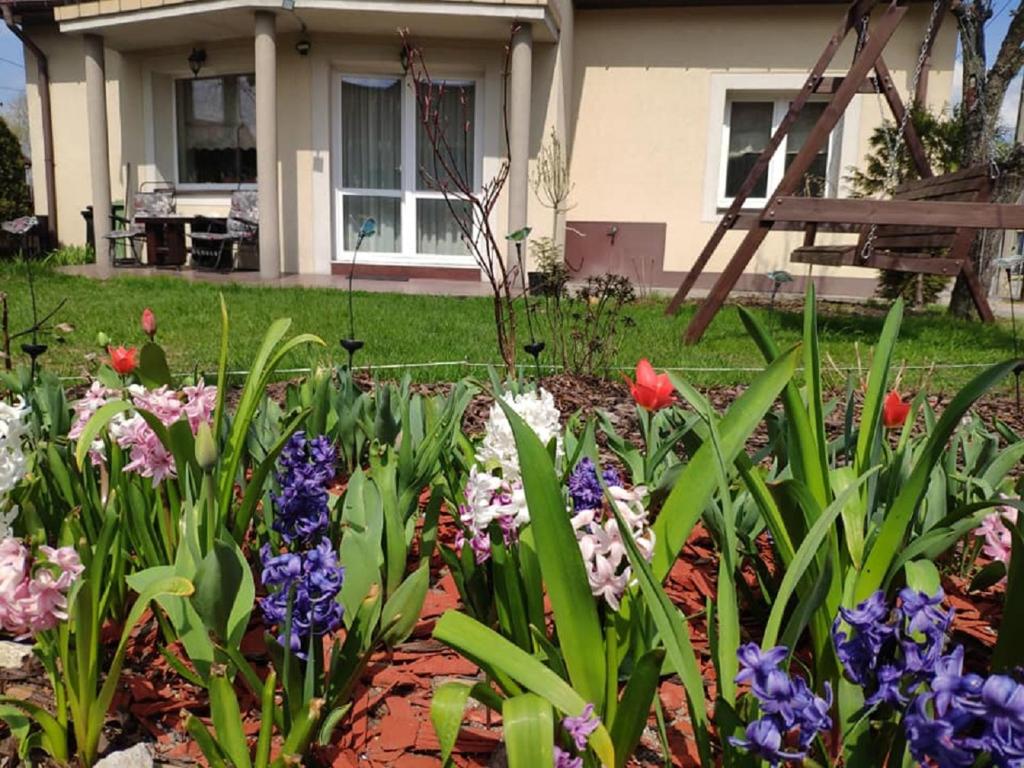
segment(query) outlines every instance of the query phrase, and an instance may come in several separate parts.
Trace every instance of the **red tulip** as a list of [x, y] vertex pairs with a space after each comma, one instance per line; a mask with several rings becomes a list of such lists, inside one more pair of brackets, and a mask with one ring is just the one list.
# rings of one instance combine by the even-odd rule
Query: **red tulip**
[[894, 389], [885, 398], [883, 405], [883, 413], [882, 417], [884, 428], [891, 429], [902, 427], [906, 420], [910, 411], [911, 405], [903, 401], [898, 391]]
[[147, 307], [143, 311], [141, 317], [141, 325], [143, 330], [149, 337], [151, 341], [154, 339], [157, 329], [157, 323], [155, 315], [151, 309]]
[[137, 349], [133, 347], [127, 348], [123, 346], [115, 347], [110, 346], [108, 351], [112, 368], [119, 374], [123, 376], [131, 374], [137, 366]]
[[672, 404], [676, 401], [673, 391], [673, 386], [667, 374], [656, 374], [653, 368], [647, 359], [641, 359], [636, 366], [636, 380], [632, 381], [627, 377], [633, 399], [641, 407], [652, 412]]

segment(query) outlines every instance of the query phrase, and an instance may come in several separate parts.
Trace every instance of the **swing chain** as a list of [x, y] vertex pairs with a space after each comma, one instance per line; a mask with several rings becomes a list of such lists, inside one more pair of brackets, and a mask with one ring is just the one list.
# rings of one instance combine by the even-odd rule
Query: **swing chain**
[[[934, 0], [909, 88], [908, 101], [896, 131], [890, 131], [883, 123], [889, 155], [889, 160], [884, 183], [879, 195], [891, 194], [898, 180], [900, 162], [898, 155], [901, 144], [905, 143], [905, 131], [916, 105], [918, 86], [929, 54], [930, 42], [943, 4], [941, 0]], [[861, 255], [862, 260], [867, 260], [873, 252], [874, 242], [877, 236], [878, 224], [871, 224]], [[881, 87], [877, 75], [871, 79], [879, 105], [880, 113], [885, 114], [881, 99]], [[868, 16], [861, 21], [865, 28], [862, 37], [866, 38]]]

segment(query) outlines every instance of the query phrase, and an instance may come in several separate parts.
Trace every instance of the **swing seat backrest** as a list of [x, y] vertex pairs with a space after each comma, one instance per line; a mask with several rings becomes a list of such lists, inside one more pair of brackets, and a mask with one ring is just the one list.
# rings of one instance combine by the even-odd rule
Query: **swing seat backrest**
[[[991, 191], [991, 182], [987, 166], [978, 166], [948, 174], [904, 183], [894, 190], [892, 199], [924, 202], [987, 202]], [[872, 245], [875, 251], [921, 254], [950, 247], [958, 230], [954, 227], [930, 225], [900, 226], [889, 225], [878, 225]], [[861, 237], [860, 247], [865, 245], [870, 228], [865, 227]]]

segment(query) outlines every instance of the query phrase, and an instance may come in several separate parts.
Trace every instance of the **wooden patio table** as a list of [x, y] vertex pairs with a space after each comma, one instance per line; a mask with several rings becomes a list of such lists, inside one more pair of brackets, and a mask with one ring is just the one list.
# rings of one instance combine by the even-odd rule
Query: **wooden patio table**
[[193, 216], [178, 214], [163, 214], [161, 215], [137, 215], [134, 219], [145, 226], [147, 262], [150, 266], [163, 267], [180, 267], [186, 265], [186, 250], [185, 225], [192, 220]]

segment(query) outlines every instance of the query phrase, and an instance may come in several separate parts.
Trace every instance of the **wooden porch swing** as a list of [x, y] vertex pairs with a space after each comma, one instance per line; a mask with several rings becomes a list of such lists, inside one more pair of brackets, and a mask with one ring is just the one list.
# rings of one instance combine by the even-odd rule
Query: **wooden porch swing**
[[[690, 323], [682, 337], [687, 344], [698, 342], [768, 233], [774, 230], [804, 231], [804, 245], [793, 252], [790, 261], [814, 265], [863, 267], [953, 277], [963, 273], [980, 317], [988, 323], [995, 319], [968, 254], [978, 229], [1024, 229], [1024, 205], [991, 204], [992, 180], [989, 167], [976, 167], [938, 176], [933, 175], [923, 147], [881, 55], [907, 11], [906, 0], [892, 0], [874, 22], [869, 16], [880, 0], [853, 0], [802, 88], [669, 305], [667, 313], [675, 314], [729, 229], [749, 230]], [[919, 178], [894, 188], [890, 199], [844, 199], [797, 196], [802, 180], [855, 95], [859, 93], [877, 93], [887, 102]], [[808, 100], [814, 94], [829, 94], [831, 98], [760, 214], [743, 213], [743, 207]], [[925, 66], [950, 0], [934, 0], [911, 87], [911, 100], [923, 100]], [[857, 29], [857, 43], [852, 64], [844, 78], [824, 78], [824, 73], [848, 35]], [[857, 244], [833, 246], [814, 245], [817, 232], [860, 233]], [[898, 163], [898, 153], [891, 151], [891, 163]], [[893, 182], [895, 167], [889, 168], [889, 181]]]

